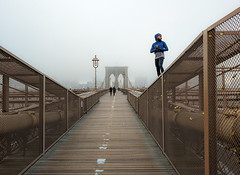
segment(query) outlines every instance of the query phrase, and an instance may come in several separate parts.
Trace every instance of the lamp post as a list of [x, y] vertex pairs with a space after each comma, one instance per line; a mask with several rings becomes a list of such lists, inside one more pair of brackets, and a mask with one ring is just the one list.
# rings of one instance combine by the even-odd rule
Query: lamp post
[[93, 66], [95, 69], [95, 91], [97, 88], [97, 83], [96, 74], [96, 70], [98, 66], [98, 62], [99, 60], [96, 56], [95, 54], [95, 56], [92, 60], [93, 62]]

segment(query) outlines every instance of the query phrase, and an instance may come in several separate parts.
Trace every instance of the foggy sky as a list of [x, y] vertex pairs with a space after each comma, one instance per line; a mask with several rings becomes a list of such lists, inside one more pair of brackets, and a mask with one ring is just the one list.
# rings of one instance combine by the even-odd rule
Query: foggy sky
[[31, 65], [60, 83], [68, 86], [68, 82], [80, 82], [93, 81], [94, 77], [94, 70], [92, 66], [92, 58], [96, 55], [100, 59], [98, 71], [98, 79], [102, 81], [104, 77], [105, 66], [129, 66], [129, 80], [134, 81], [136, 77], [146, 77], [149, 84], [157, 77], [154, 64], [154, 54], [150, 54], [149, 50], [154, 40], [154, 35], [159, 32], [163, 35], [163, 39], [169, 47], [169, 51], [165, 53], [164, 68], [170, 65], [176, 58], [190, 43], [200, 32], [240, 6], [240, 0], [128, 0], [33, 0], [0, 0], [0, 45], [16, 55]]

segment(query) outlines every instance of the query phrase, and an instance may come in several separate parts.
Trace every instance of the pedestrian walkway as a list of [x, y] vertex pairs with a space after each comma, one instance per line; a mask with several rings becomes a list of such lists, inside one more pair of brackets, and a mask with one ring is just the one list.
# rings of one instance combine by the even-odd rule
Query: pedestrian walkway
[[100, 98], [100, 102], [91, 110], [75, 125], [71, 131], [67, 134], [52, 148], [32, 167], [25, 173], [26, 175], [35, 174], [63, 175], [61, 174], [72, 175], [78, 174], [81, 175], [86, 175], [90, 174], [94, 175], [111, 174], [116, 175], [120, 174], [137, 175], [176, 175], [176, 174], [172, 167], [139, 119], [136, 114], [127, 101], [127, 97], [119, 92], [114, 96], [110, 96], [107, 94]]

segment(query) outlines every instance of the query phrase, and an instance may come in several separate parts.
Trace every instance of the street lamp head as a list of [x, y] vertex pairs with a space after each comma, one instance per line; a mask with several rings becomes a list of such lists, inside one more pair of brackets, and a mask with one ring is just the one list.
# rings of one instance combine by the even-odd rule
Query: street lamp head
[[93, 63], [93, 67], [96, 68], [98, 67], [98, 62], [99, 60], [96, 56], [95, 54], [95, 57], [92, 59]]

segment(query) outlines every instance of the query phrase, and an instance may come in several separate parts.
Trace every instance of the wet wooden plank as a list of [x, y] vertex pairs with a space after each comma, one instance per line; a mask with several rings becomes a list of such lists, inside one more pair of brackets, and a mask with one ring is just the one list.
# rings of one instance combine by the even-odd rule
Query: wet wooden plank
[[115, 97], [107, 95], [103, 96], [98, 104], [65, 136], [51, 149], [32, 167], [25, 173], [26, 175], [37, 174], [47, 174], [51, 175], [56, 174], [85, 174], [92, 174], [99, 175], [104, 174], [155, 175], [174, 175], [176, 174], [170, 164], [152, 138], [139, 119], [136, 114], [128, 103], [126, 97], [119, 92]]

